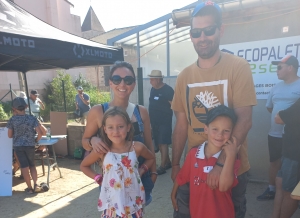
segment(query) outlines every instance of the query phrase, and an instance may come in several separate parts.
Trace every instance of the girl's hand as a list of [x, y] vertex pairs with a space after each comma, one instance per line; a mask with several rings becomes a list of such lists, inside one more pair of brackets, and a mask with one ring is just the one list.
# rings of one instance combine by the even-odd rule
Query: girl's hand
[[101, 138], [94, 136], [91, 139], [91, 143], [93, 150], [97, 152], [98, 153], [104, 153], [104, 154], [110, 151], [109, 147], [101, 140]]
[[236, 155], [238, 153], [239, 149], [240, 146], [236, 144], [236, 139], [233, 135], [232, 138], [226, 142], [222, 149], [225, 151], [226, 156], [232, 155]]

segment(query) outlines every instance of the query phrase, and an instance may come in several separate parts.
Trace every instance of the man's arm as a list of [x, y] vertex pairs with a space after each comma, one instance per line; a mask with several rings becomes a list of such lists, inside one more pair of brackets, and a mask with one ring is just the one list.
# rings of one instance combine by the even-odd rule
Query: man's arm
[[[237, 116], [237, 121], [233, 130], [232, 136], [234, 136], [236, 140], [235, 139], [234, 147], [235, 145], [239, 151], [240, 146], [245, 140], [249, 130], [251, 129], [252, 125], [252, 106], [245, 106], [247, 107], [243, 107], [234, 109], [235, 113]], [[223, 168], [219, 166], [215, 166], [212, 171], [208, 174], [207, 179], [207, 184], [213, 189], [217, 188], [219, 184], [219, 179], [222, 169]], [[226, 157], [225, 152], [222, 152], [219, 157], [218, 160], [219, 163], [224, 164], [225, 162]]]
[[84, 95], [79, 95], [80, 100], [81, 99], [84, 104], [89, 105], [90, 104], [90, 100], [88, 95], [86, 95], [88, 99], [86, 100], [84, 97]]
[[172, 141], [173, 142], [172, 147], [172, 173], [171, 177], [173, 181], [174, 181], [180, 169], [180, 159], [184, 149], [188, 134], [188, 123], [185, 112], [179, 112], [175, 111], [176, 121], [175, 127], [173, 132]]
[[43, 111], [45, 108], [45, 106], [42, 101], [38, 98], [38, 100], [37, 98], [39, 105], [40, 103], [40, 107]]

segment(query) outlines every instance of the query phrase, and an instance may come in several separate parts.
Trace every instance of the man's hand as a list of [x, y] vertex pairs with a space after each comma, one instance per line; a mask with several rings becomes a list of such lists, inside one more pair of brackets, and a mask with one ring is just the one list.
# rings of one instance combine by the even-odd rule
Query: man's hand
[[173, 165], [172, 168], [171, 179], [172, 177], [173, 183], [175, 181], [176, 177], [180, 170], [180, 165], [179, 164], [177, 165]]
[[215, 165], [213, 169], [209, 172], [207, 176], [207, 180], [206, 182], [209, 187], [213, 190], [217, 188], [218, 188], [219, 184], [220, 175], [222, 170], [222, 167], [220, 167], [216, 165]]
[[278, 124], [285, 124], [279, 115], [279, 113], [276, 114], [274, 120], [275, 118], [275, 123]]
[[176, 199], [176, 192], [174, 195], [172, 192], [171, 196], [172, 204], [175, 211], [178, 211], [178, 207]]
[[97, 152], [98, 153], [106, 153], [110, 151], [109, 147], [98, 137], [94, 136], [93, 138], [92, 136], [91, 143], [93, 150]]

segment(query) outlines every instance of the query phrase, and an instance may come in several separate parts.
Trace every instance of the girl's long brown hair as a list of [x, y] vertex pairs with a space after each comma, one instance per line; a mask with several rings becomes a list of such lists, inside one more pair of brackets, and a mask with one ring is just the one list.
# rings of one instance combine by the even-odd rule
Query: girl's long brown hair
[[121, 116], [123, 118], [127, 125], [129, 125], [130, 124], [131, 126], [129, 131], [127, 134], [126, 139], [126, 140], [131, 141], [133, 138], [134, 132], [133, 125], [131, 125], [131, 123], [131, 121], [127, 113], [124, 109], [120, 107], [115, 106], [110, 108], [104, 113], [102, 121], [102, 125], [100, 130], [100, 134], [102, 141], [106, 143], [110, 148], [112, 144], [112, 142], [108, 137], [104, 130], [104, 125], [105, 127], [107, 118], [116, 116], [117, 115]]

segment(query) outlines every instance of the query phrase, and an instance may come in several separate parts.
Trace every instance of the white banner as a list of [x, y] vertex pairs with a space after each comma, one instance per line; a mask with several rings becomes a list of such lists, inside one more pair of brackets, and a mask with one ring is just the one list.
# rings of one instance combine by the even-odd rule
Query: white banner
[[11, 196], [12, 194], [12, 139], [8, 137], [8, 129], [6, 128], [0, 128], [0, 196]]
[[290, 37], [257, 41], [240, 43], [223, 45], [220, 46], [221, 50], [231, 53], [238, 56], [242, 57], [248, 61], [251, 67], [254, 82], [256, 93], [257, 99], [267, 99], [269, 93], [272, 87], [280, 81], [277, 77], [276, 67], [270, 63], [273, 61], [281, 60], [285, 55], [291, 54], [298, 58], [299, 61], [300, 55], [300, 36], [293, 36], [295, 37]]

